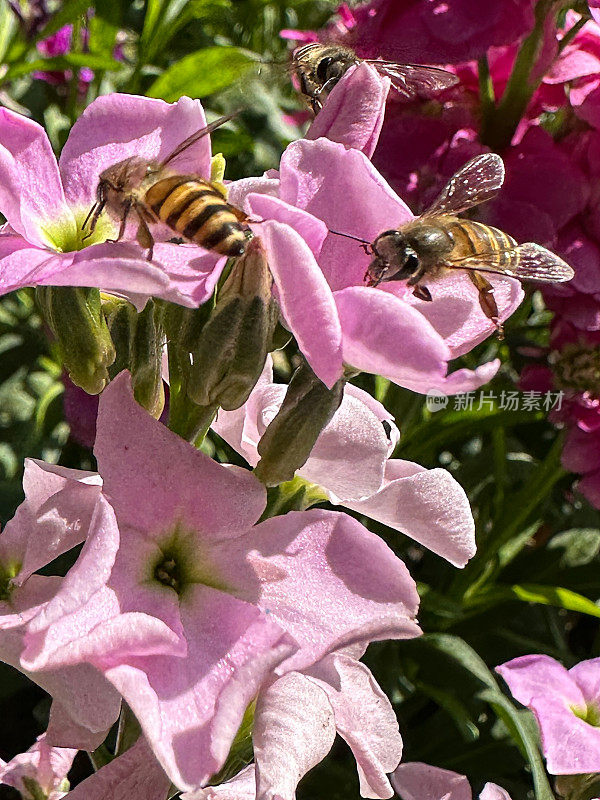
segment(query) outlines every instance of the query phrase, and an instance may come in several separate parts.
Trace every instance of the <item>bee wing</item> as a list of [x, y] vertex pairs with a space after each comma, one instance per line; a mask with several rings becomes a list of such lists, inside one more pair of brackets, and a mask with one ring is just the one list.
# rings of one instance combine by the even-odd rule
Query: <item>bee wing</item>
[[200, 139], [209, 134], [239, 114], [241, 110], [237, 110], [231, 114], [223, 116], [215, 120], [201, 129], [197, 131], [183, 141], [161, 162], [161, 166], [165, 166], [184, 151], [194, 144]]
[[[506, 250], [496, 251], [490, 251], [488, 259], [483, 254], [445, 262], [446, 267], [456, 268], [501, 274], [524, 280], [531, 280], [543, 282], [563, 282], [571, 280], [574, 275], [574, 270], [556, 254], [535, 243], [526, 243]], [[502, 258], [504, 263], [498, 264], [498, 259]]]
[[456, 75], [439, 68], [408, 64], [399, 64], [387, 61], [373, 60], [366, 61], [375, 67], [379, 73], [390, 78], [393, 86], [403, 96], [410, 99], [417, 97], [428, 97], [457, 84], [459, 80]]
[[495, 196], [503, 184], [505, 172], [501, 157], [493, 153], [485, 153], [471, 159], [455, 173], [430, 208], [425, 211], [421, 218], [431, 217], [442, 214], [458, 214], [467, 209], [480, 204]]

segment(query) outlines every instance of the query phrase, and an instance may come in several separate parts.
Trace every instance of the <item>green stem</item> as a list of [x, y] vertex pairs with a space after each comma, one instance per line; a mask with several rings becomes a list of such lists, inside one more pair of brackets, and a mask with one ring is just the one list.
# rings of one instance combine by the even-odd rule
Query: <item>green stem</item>
[[523, 42], [518, 53], [504, 93], [497, 107], [488, 117], [489, 122], [482, 134], [482, 141], [496, 151], [501, 151], [509, 145], [526, 108], [541, 80], [541, 75], [533, 81], [531, 74], [542, 46], [547, 15], [551, 10], [554, 0], [540, 0], [536, 6], [535, 13], [536, 20], [533, 30]]
[[115, 751], [115, 757], [121, 755], [132, 747], [141, 735], [141, 728], [137, 719], [128, 705], [123, 703], [120, 716]]
[[488, 130], [495, 111], [495, 94], [488, 61], [487, 55], [485, 55], [478, 60], [478, 75], [481, 109], [482, 118], [481, 125], [481, 137], [483, 141], [487, 138]]
[[452, 587], [451, 596], [467, 598], [476, 595], [481, 586], [494, 578], [500, 568], [498, 561], [498, 552], [502, 546], [508, 542], [523, 529], [534, 511], [551, 492], [558, 481], [567, 474], [560, 463], [563, 446], [563, 437], [559, 434], [543, 462], [539, 465], [535, 473], [520, 492], [507, 499], [506, 508], [470, 563], [455, 579]]
[[327, 496], [320, 487], [297, 476], [292, 480], [283, 483], [275, 487], [268, 489], [267, 498], [267, 505], [260, 521], [281, 515], [294, 510], [305, 510], [318, 503], [329, 500]]

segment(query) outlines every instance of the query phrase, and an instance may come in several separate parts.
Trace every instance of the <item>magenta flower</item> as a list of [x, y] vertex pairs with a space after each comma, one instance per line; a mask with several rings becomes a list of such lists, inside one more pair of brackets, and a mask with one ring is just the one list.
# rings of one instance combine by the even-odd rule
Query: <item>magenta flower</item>
[[[333, 309], [327, 297], [328, 330], [322, 325], [310, 332], [314, 350], [319, 353], [319, 344], [329, 336], [329, 330], [342, 330], [342, 356], [346, 363], [363, 371], [379, 374], [411, 390], [424, 393], [435, 388], [450, 394], [476, 388], [491, 379], [500, 362], [491, 362], [473, 371], [463, 369], [447, 376], [449, 361], [467, 352], [493, 332], [494, 326], [481, 310], [476, 291], [465, 274], [457, 274], [431, 283], [432, 303], [414, 298], [411, 288], [400, 282], [385, 283], [376, 288], [364, 286], [364, 274], [371, 260], [356, 242], [329, 232], [317, 256], [318, 264], [329, 285], [335, 304]], [[363, 154], [324, 139], [293, 142], [282, 156], [279, 178], [246, 180], [232, 186], [231, 193], [234, 202], [260, 218], [273, 214], [274, 193], [289, 206], [295, 206], [325, 223], [328, 229], [373, 241], [378, 234], [412, 219], [410, 210], [381, 177]], [[502, 320], [511, 315], [524, 295], [517, 280], [494, 276], [495, 295]], [[304, 320], [313, 318], [316, 296], [324, 305], [323, 289], [312, 280], [312, 292], [297, 296], [296, 314]], [[304, 274], [314, 276], [314, 265], [307, 252]], [[290, 211], [280, 208], [279, 220], [292, 222]], [[308, 336], [303, 351], [307, 356]], [[264, 225], [256, 225], [257, 234]]]
[[[349, 16], [341, 16], [338, 24], [327, 28], [312, 38], [302, 37], [307, 41], [332, 39], [355, 47], [361, 56], [372, 58], [380, 57], [405, 63], [445, 64], [479, 58], [491, 46], [509, 44], [527, 35], [534, 25], [534, 0], [493, 0], [487, 4], [483, 14], [477, 0], [424, 0], [372, 0], [352, 9]], [[299, 40], [298, 31], [282, 31], [282, 35]]]
[[[409, 762], [400, 765], [395, 771], [391, 779], [393, 787], [402, 800], [472, 800], [472, 792], [467, 778], [457, 773], [419, 762]], [[479, 796], [480, 800], [511, 800], [509, 795], [502, 787], [488, 781]]]
[[41, 671], [91, 663], [111, 681], [133, 709], [158, 760], [178, 787], [189, 790], [199, 787], [222, 766], [246, 708], [269, 676], [309, 668], [334, 650], [354, 643], [419, 634], [414, 618], [418, 597], [405, 567], [382, 542], [353, 519], [334, 512], [310, 511], [273, 518], [253, 527], [265, 507], [265, 489], [248, 471], [219, 465], [163, 427], [133, 401], [128, 373], [122, 373], [101, 395], [95, 452], [110, 504], [89, 535], [81, 555], [57, 593], [29, 626], [22, 663], [26, 669]]
[[[58, 591], [63, 579], [32, 574], [82, 541], [105, 500], [101, 496], [101, 481], [96, 474], [53, 466], [27, 458], [23, 483], [26, 498], [0, 537], [0, 659], [19, 670], [26, 625]], [[52, 670], [29, 676], [54, 698], [47, 738], [49, 745], [93, 749], [101, 743], [118, 715], [120, 704], [120, 697], [101, 674], [87, 664], [72, 668]]]
[[155, 758], [145, 739], [142, 735], [132, 747], [71, 790], [69, 800], [131, 800], [165, 800], [172, 783]]
[[600, 772], [600, 659], [596, 658], [581, 662], [569, 670], [547, 655], [529, 655], [513, 659], [495, 668], [503, 678], [515, 699], [533, 711], [541, 731], [542, 749], [549, 773], [555, 775], [564, 775]]
[[[45, 132], [38, 124], [7, 109], [0, 109], [0, 209], [10, 223], [0, 233], [0, 292], [5, 293], [23, 286], [44, 285], [94, 286], [127, 296], [141, 306], [151, 294], [189, 306], [201, 304], [211, 295], [224, 260], [193, 245], [156, 244], [154, 262], [148, 262], [140, 246], [127, 242], [104, 242], [118, 233], [116, 223], [103, 215], [93, 235], [86, 239], [81, 226], [94, 201], [98, 175], [106, 167], [133, 155], [154, 159], [164, 157], [181, 141], [206, 124], [201, 104], [184, 97], [171, 106], [159, 100], [126, 95], [116, 94], [97, 98], [74, 125], [57, 165]], [[210, 142], [206, 136], [177, 159], [177, 168], [207, 176], [210, 171]]]
[[374, 67], [366, 63], [362, 63], [348, 71], [330, 93], [322, 109], [307, 131], [306, 138], [312, 140], [322, 137], [345, 145], [346, 147], [362, 151], [369, 159], [375, 151], [383, 124], [390, 84], [390, 79], [379, 74]]
[[41, 796], [47, 800], [59, 800], [65, 796], [69, 789], [69, 782], [67, 776], [77, 751], [76, 749], [52, 747], [47, 743], [44, 733], [27, 752], [16, 756], [8, 763], [0, 761], [0, 785], [12, 786], [19, 791], [24, 799], [31, 798], [35, 800]]
[[[69, 24], [64, 26], [48, 37], [38, 42], [36, 46], [39, 52], [48, 57], [65, 55], [72, 50], [73, 26]], [[73, 73], [69, 70], [46, 70], [44, 71], [34, 71], [33, 77], [45, 81], [50, 84], [60, 86], [71, 80]], [[84, 67], [79, 70], [79, 93], [84, 94], [94, 77], [94, 73], [88, 67]], [[88, 38], [87, 29], [83, 29], [81, 36], [85, 45]]]
[[[463, 566], [475, 553], [474, 523], [467, 497], [462, 488], [445, 469], [428, 470], [412, 462], [389, 458], [400, 437], [392, 416], [380, 403], [355, 386], [348, 384], [340, 407], [331, 421], [320, 434], [308, 460], [298, 471], [298, 475], [322, 488], [330, 501], [362, 513], [408, 535], [457, 566]], [[285, 394], [285, 385], [272, 383], [272, 366], [269, 360], [258, 383], [244, 406], [233, 412], [220, 411], [213, 425], [214, 430], [221, 436], [254, 467], [259, 462], [258, 443], [268, 424], [277, 412]]]

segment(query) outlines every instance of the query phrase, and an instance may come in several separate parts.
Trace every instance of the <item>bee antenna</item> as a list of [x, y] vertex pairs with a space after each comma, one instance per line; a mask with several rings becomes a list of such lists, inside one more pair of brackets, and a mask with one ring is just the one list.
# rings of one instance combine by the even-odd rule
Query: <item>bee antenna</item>
[[328, 229], [330, 233], [347, 238], [357, 241], [364, 245], [371, 245], [371, 242], [362, 238], [346, 233], [339, 232], [331, 229]]

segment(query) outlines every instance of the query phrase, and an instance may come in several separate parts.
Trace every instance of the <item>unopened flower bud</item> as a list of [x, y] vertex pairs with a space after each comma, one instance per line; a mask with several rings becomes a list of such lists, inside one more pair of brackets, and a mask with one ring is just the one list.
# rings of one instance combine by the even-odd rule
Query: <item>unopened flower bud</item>
[[162, 376], [162, 352], [164, 337], [162, 322], [162, 310], [151, 299], [139, 314], [132, 305], [123, 301], [105, 303], [104, 307], [111, 336], [116, 349], [116, 358], [110, 373], [111, 379], [124, 369], [128, 369], [132, 377], [132, 384], [136, 400], [156, 418], [160, 418], [164, 405], [164, 392]]
[[315, 375], [308, 364], [304, 362], [293, 375], [280, 409], [266, 429], [258, 445], [258, 453], [262, 457], [255, 470], [257, 477], [267, 486], [274, 486], [292, 479], [296, 470], [306, 462], [319, 435], [325, 426], [329, 423], [342, 401], [345, 379], [338, 380], [330, 390]]
[[44, 319], [58, 340], [63, 363], [73, 383], [85, 390], [89, 394], [99, 394], [109, 381], [108, 367], [115, 361], [115, 351], [102, 309], [99, 290], [94, 288], [66, 287], [38, 287], [36, 294]]
[[269, 351], [278, 316], [278, 306], [271, 293], [272, 279], [263, 249], [258, 239], [254, 239], [249, 244], [245, 254], [236, 261], [219, 294], [215, 305], [191, 354], [192, 360], [187, 387], [189, 397], [200, 406], [220, 405], [226, 410], [234, 410], [244, 404], [259, 378]]

